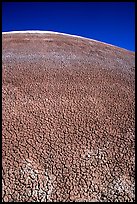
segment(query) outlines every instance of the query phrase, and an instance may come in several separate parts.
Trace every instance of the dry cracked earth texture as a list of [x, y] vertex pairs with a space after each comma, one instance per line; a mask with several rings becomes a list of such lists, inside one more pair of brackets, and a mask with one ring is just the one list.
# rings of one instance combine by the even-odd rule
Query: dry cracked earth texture
[[133, 52], [91, 40], [55, 34], [30, 34], [3, 34], [2, 41], [2, 202], [9, 202], [40, 202], [73, 201], [98, 202], [135, 201], [135, 56]]

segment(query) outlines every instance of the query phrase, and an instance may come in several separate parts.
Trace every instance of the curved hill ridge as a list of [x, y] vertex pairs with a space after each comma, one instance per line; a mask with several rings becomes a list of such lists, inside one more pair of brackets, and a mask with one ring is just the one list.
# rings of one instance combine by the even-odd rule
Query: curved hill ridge
[[66, 202], [75, 201], [116, 202], [135, 201], [135, 53], [117, 47], [83, 38], [77, 38], [66, 35], [59, 35], [54, 33], [48, 33], [41, 35], [34, 33], [14, 33], [14, 35], [2, 35], [2, 143], [2, 196], [3, 202], [43, 202], [56, 201]]
[[[80, 38], [89, 40], [94, 41], [105, 44], [110, 46], [119, 47], [111, 44], [96, 40], [89, 38], [84, 37], [76, 35], [75, 35], [64, 33], [51, 31], [47, 31], [35, 30], [26, 30], [24, 31], [14, 31], [2, 32], [2, 34], [21, 34], [25, 33], [36, 34], [54, 34], [63, 35], [67, 36]], [[120, 49], [124, 49], [126, 50], [128, 49], [122, 48]]]

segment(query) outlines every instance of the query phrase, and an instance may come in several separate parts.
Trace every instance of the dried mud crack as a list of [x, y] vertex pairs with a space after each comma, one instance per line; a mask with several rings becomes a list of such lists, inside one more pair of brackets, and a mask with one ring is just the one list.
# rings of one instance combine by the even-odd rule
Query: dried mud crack
[[76, 201], [116, 202], [135, 201], [135, 57], [134, 53], [123, 49], [87, 39], [78, 38], [54, 34], [4, 34], [2, 37], [2, 202], [36, 202], [61, 201], [65, 202]]

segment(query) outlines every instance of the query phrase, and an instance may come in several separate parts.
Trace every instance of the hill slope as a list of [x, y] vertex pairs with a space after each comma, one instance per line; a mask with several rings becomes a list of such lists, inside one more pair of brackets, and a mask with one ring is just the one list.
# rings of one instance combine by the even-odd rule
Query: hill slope
[[64, 35], [57, 33], [33, 33], [13, 33], [3, 34], [2, 39], [2, 139], [2, 191], [3, 201], [20, 201], [24, 202], [35, 201], [109, 201], [113, 202], [118, 201], [134, 201], [135, 197], [134, 189], [135, 185], [134, 175], [135, 167], [135, 150], [134, 143], [135, 137], [134, 133], [135, 129], [135, 57], [134, 53], [120, 48], [92, 40], [73, 36]]

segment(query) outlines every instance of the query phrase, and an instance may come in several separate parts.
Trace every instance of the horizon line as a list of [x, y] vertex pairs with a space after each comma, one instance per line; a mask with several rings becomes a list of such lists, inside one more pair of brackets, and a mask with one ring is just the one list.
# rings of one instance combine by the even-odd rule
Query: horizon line
[[116, 47], [122, 49], [127, 50], [125, 51], [136, 52], [134, 51], [129, 50], [125, 48], [124, 48], [111, 44], [97, 40], [96, 40], [89, 38], [77, 35], [76, 35], [65, 33], [53, 31], [49, 31], [37, 30], [19, 30], [21, 31], [17, 30], [19, 31], [5, 31], [1, 33], [4, 34], [15, 34], [28, 33], [32, 34], [30, 33], [43, 34], [41, 33], [45, 34], [49, 34], [47, 33], [54, 34], [65, 35], [67, 36], [80, 38], [89, 40], [105, 44], [107, 45]]

